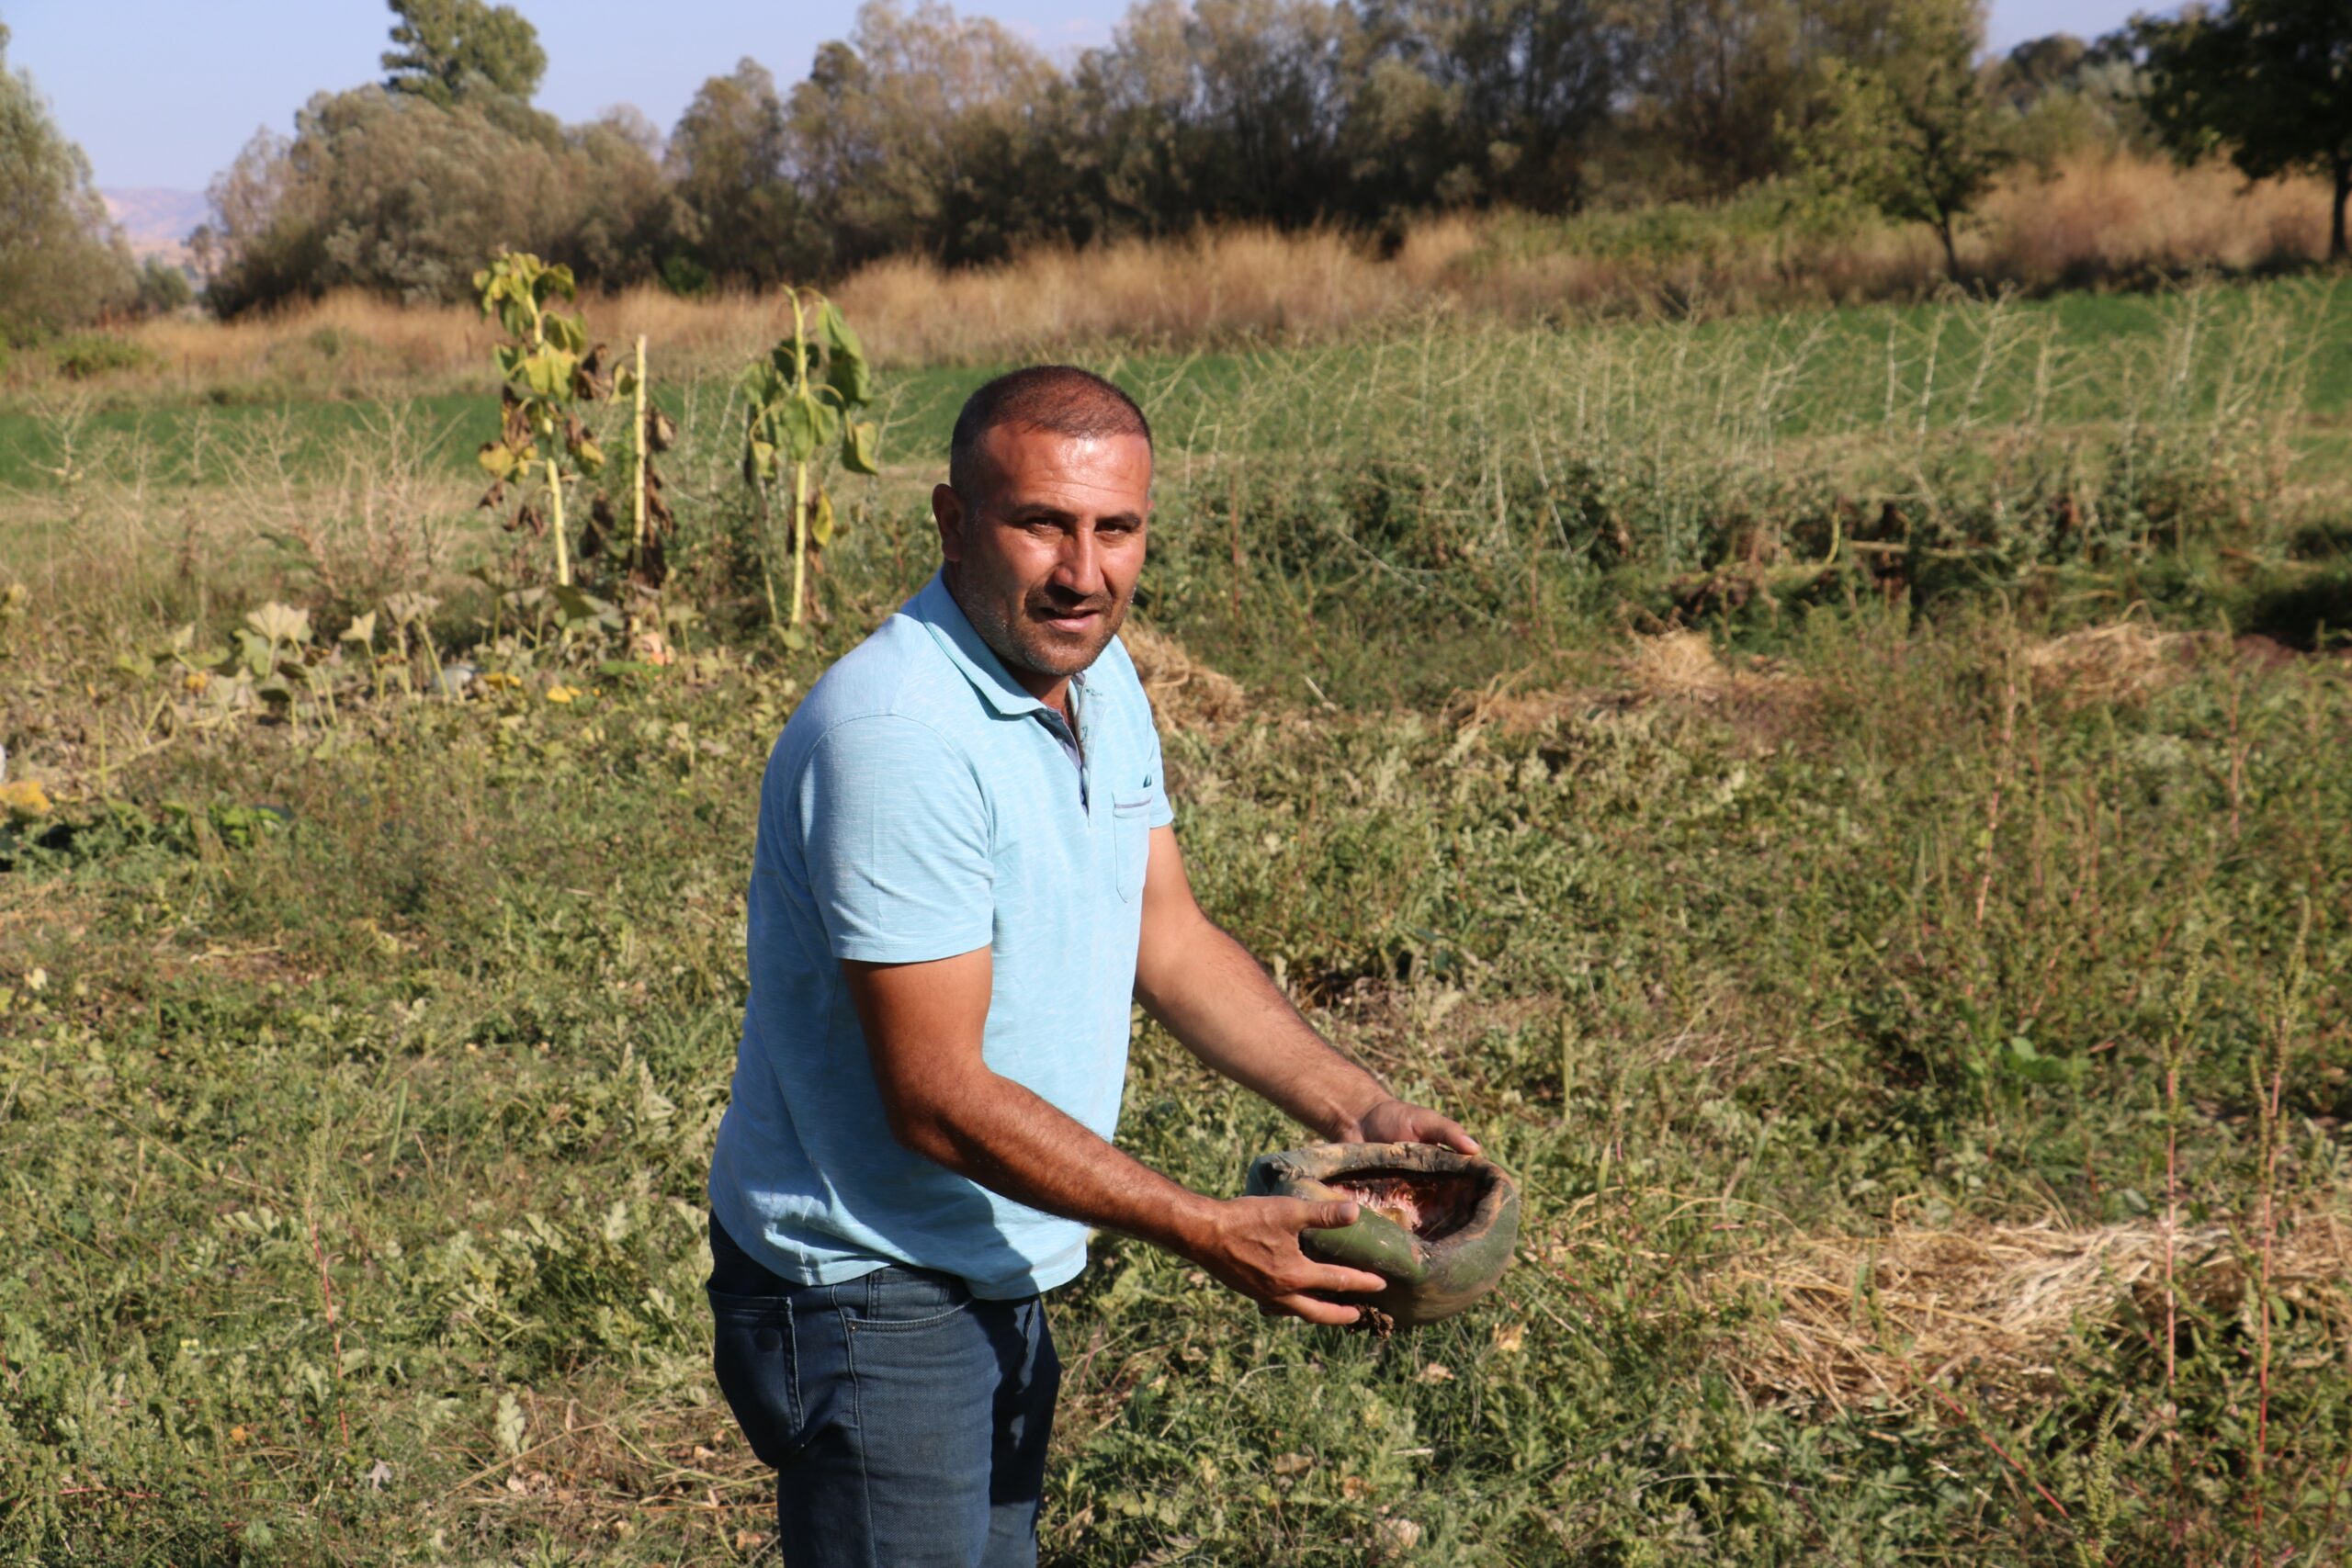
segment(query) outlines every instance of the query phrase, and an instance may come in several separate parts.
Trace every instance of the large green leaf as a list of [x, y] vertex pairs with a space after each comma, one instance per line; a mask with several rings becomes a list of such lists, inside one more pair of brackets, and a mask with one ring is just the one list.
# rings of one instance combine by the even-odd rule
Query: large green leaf
[[841, 455], [842, 465], [849, 471], [868, 476], [878, 474], [878, 430], [874, 421], [849, 423], [844, 429]]
[[831, 349], [827, 380], [848, 408], [859, 407], [871, 400], [873, 393], [872, 373], [858, 337], [831, 300], [826, 300], [820, 312], [820, 330]]
[[769, 411], [792, 393], [792, 383], [786, 373], [771, 360], [763, 360], [752, 365], [745, 373], [741, 380], [741, 389], [746, 401], [755, 411]]
[[559, 398], [569, 390], [575, 365], [574, 356], [550, 345], [537, 350], [524, 360], [521, 367], [524, 383], [537, 396], [546, 399]]
[[823, 415], [828, 412], [811, 399], [796, 397], [786, 400], [775, 411], [773, 423], [779, 438], [778, 444], [790, 461], [800, 463], [809, 461], [824, 438]]
[[572, 585], [558, 584], [551, 591], [559, 607], [560, 618], [568, 624], [594, 621], [617, 627], [621, 620], [615, 606], [609, 602], [587, 593]]

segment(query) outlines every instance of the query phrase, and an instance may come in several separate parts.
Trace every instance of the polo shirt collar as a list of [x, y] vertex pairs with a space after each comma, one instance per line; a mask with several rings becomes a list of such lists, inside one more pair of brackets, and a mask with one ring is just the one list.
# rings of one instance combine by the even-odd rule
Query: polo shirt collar
[[[925, 626], [936, 642], [996, 713], [1007, 718], [1036, 714], [1059, 715], [1020, 685], [977, 632], [947, 588], [942, 572], [937, 572], [908, 605], [908, 613]], [[1071, 678], [1083, 690], [1084, 672]]]

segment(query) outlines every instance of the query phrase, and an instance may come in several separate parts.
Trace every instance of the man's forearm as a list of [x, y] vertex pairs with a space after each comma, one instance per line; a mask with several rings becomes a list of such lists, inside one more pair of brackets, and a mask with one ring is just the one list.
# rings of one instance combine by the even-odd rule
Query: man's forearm
[[1341, 1055], [1308, 1024], [1250, 954], [1227, 933], [1203, 916], [1162, 968], [1167, 981], [1151, 985], [1139, 976], [1138, 995], [1148, 1012], [1205, 1065], [1260, 1095], [1327, 1138], [1348, 1136], [1369, 1108], [1387, 1096], [1378, 1078]]
[[1188, 1257], [1214, 1203], [1137, 1161], [1020, 1084], [979, 1067], [932, 1110], [894, 1119], [894, 1132], [910, 1149], [990, 1190], [1037, 1209], [1136, 1236]]

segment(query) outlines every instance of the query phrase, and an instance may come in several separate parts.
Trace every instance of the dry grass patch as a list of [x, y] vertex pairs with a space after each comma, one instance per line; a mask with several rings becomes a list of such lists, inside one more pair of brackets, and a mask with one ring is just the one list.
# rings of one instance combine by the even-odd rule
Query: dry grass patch
[[1516, 690], [1512, 682], [1526, 671], [1512, 672], [1457, 699], [1450, 716], [1461, 723], [1491, 726], [1507, 734], [1534, 734], [1565, 717], [1657, 705], [1674, 705], [1713, 713], [1752, 738], [1770, 742], [1781, 738], [1811, 711], [1816, 696], [1815, 685], [1768, 659], [1751, 659], [1729, 665], [1719, 656], [1706, 632], [1679, 629], [1628, 638], [1591, 684]]
[[1242, 717], [1248, 705], [1244, 690], [1238, 682], [1193, 658], [1173, 637], [1151, 629], [1131, 619], [1119, 633], [1161, 726], [1182, 728], [1216, 727]]
[[[1918, 1401], [1928, 1388], [1962, 1375], [1997, 1403], [2045, 1391], [2063, 1380], [2059, 1360], [2077, 1329], [2112, 1326], [2128, 1310], [2163, 1317], [2167, 1237], [2162, 1220], [2084, 1228], [2048, 1224], [1931, 1228], [1907, 1225], [1878, 1237], [1797, 1236], [1774, 1253], [1742, 1259], [1714, 1276], [1724, 1290], [1762, 1290], [1778, 1304], [1777, 1321], [1736, 1348], [1733, 1371], [1757, 1394], [1802, 1407], [1877, 1400], [1900, 1407]], [[2271, 1251], [2270, 1280], [2278, 1298], [2329, 1323], [2335, 1338], [2352, 1347], [2352, 1225], [2339, 1210], [2291, 1216]], [[2172, 1239], [2171, 1274], [2184, 1303], [2226, 1314], [2241, 1311], [2255, 1262], [2247, 1237], [2223, 1224], [2183, 1227]]]
[[2072, 158], [2043, 175], [2026, 170], [2001, 184], [1984, 204], [1974, 265], [1999, 277], [2044, 286], [2216, 267], [2236, 270], [2317, 259], [2326, 254], [2326, 197], [2319, 182], [2308, 175], [2249, 183], [2219, 159], [2185, 168], [2121, 152]]
[[2161, 632], [2142, 619], [2127, 619], [2111, 624], [2086, 628], [2027, 647], [2022, 658], [2037, 690], [2068, 706], [2135, 700], [2190, 674], [2196, 651], [2205, 639], [2196, 634]]

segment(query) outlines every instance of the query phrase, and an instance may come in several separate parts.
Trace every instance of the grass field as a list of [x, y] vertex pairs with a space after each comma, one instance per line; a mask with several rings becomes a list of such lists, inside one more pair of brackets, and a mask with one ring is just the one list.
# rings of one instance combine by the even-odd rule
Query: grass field
[[[1383, 1342], [1266, 1321], [1176, 1261], [1113, 1236], [1053, 1308], [1068, 1378], [1044, 1526], [1051, 1563], [2325, 1563], [2352, 1552], [2352, 482], [2340, 463], [2352, 329], [2337, 293], [2308, 284], [1663, 326], [1452, 333], [1114, 367], [1145, 395], [1163, 440], [1144, 649], [1195, 885], [1334, 1038], [1408, 1091], [1458, 1112], [1525, 1184], [1521, 1253], [1497, 1296], [1457, 1321]], [[732, 476], [726, 388], [715, 375], [668, 389], [688, 434], [669, 468], [681, 523], [669, 619], [613, 627], [492, 596], [526, 547], [468, 513], [488, 400], [264, 407], [130, 398], [119, 411], [12, 408], [0, 424], [0, 735], [19, 787], [0, 853], [0, 1551], [33, 1562], [728, 1562], [761, 1555], [767, 1489], [710, 1386], [699, 1193], [741, 1020], [742, 895], [760, 763], [806, 683], [931, 568], [920, 504], [952, 406], [979, 370], [900, 374], [885, 477], [845, 494], [816, 648], [784, 652], [760, 625], [760, 522]], [[1121, 1141], [1180, 1179], [1219, 1193], [1295, 1131], [1140, 1028]]]
[[[2248, 336], [2274, 338], [2277, 357], [2301, 376], [2301, 412], [2319, 429], [2338, 426], [2352, 405], [2352, 293], [2324, 276], [2289, 283], [2165, 294], [2069, 294], [1998, 305], [1865, 306], [1793, 316], [1531, 331], [1458, 326], [1314, 348], [1143, 355], [1100, 359], [1149, 390], [1161, 431], [1193, 446], [1239, 392], [1268, 379], [1358, 381], [1383, 357], [1430, 352], [1447, 367], [1512, 359], [1512, 351], [1573, 362], [1585, 355], [1646, 367], [1680, 357], [1736, 382], [1794, 365], [1790, 398], [1775, 412], [1786, 435], [1869, 429], [1925, 407], [1931, 426], [2015, 421], [2030, 412], [2057, 423], [2111, 420], [2128, 413], [2143, 387], [2132, 372], [2166, 373], [2169, 354], [2187, 349], [2189, 373], [2208, 397], [2219, 382], [2213, 365], [2246, 354]], [[435, 467], [469, 477], [495, 386], [486, 357], [463, 389], [346, 397], [277, 396], [266, 380], [198, 398], [176, 391], [168, 378], [21, 393], [0, 403], [0, 483], [20, 485], [65, 462], [73, 446], [110, 456], [137, 451], [158, 480], [202, 479], [207, 464], [266, 434], [290, 444], [299, 468], [335, 468], [369, 423], [399, 412], [429, 441]], [[943, 448], [961, 399], [1002, 365], [910, 369], [886, 383], [900, 450], [928, 455]], [[688, 351], [679, 380], [723, 398], [729, 367], [701, 348]], [[1479, 403], [1481, 412], [1510, 412], [1510, 388], [1504, 384]], [[1256, 421], [1252, 430], [1267, 445], [1284, 438], [1280, 427]]]

